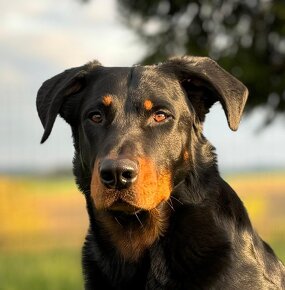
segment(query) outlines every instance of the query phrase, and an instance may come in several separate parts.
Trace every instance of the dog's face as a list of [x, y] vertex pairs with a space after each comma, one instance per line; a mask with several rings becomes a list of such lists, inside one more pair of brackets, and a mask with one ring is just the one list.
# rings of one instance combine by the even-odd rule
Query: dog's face
[[225, 111], [229, 125], [233, 130], [237, 128], [247, 95], [247, 90], [242, 84], [207, 58], [193, 58], [178, 58], [156, 66], [137, 66], [129, 68], [107, 68], [94, 63], [67, 71], [46, 82], [39, 91], [37, 103], [40, 117], [45, 128], [44, 142], [50, 132], [55, 118], [58, 112], [72, 126], [75, 142], [75, 147], [84, 169], [90, 177], [90, 193], [95, 206], [99, 210], [120, 211], [131, 214], [143, 210], [151, 210], [168, 200], [174, 187], [183, 179], [182, 169], [191, 166], [193, 162], [190, 133], [199, 130], [207, 111], [214, 102], [220, 101]]
[[92, 172], [91, 193], [96, 208], [129, 211], [136, 211], [140, 209], [149, 210], [155, 208], [162, 202], [168, 199], [174, 185], [179, 177], [175, 174], [177, 165], [181, 168], [181, 163], [187, 163], [189, 155], [187, 151], [187, 137], [191, 121], [191, 115], [187, 98], [181, 87], [176, 79], [167, 75], [163, 75], [158, 67], [108, 68], [98, 68], [93, 77], [96, 81], [90, 81], [90, 85], [86, 86], [85, 95], [80, 112], [80, 123], [79, 127], [81, 139], [84, 149], [83, 158]]

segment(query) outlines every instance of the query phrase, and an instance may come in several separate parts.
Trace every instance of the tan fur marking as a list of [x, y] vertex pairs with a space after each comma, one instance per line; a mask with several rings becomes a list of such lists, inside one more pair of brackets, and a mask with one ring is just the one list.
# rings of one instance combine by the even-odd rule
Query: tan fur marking
[[189, 159], [189, 152], [185, 150], [183, 154], [183, 157], [184, 161], [190, 160]]
[[145, 100], [144, 104], [144, 108], [149, 111], [152, 109], [153, 105], [152, 101], [151, 101], [147, 99], [148, 100]]
[[[162, 170], [161, 172], [157, 172], [154, 162], [150, 159], [146, 158], [139, 158], [139, 175], [136, 183], [131, 188], [123, 190], [108, 189], [103, 186], [100, 180], [98, 167], [99, 165], [99, 160], [96, 160], [92, 174], [91, 187], [91, 196], [96, 208], [96, 218], [102, 224], [103, 228], [120, 255], [125, 259], [131, 261], [136, 261], [148, 247], [149, 247], [165, 232], [170, 209], [162, 204], [162, 207], [156, 208], [161, 202], [165, 201], [169, 198], [172, 188], [171, 180], [173, 176], [166, 170]], [[149, 218], [141, 225], [135, 225], [128, 227], [121, 226], [116, 219], [104, 210], [111, 207], [118, 197], [133, 206], [149, 211]]]
[[134, 186], [134, 190], [136, 199], [136, 203], [138, 206], [148, 210], [155, 208], [159, 203], [168, 199], [170, 195], [172, 189], [171, 180], [172, 178], [170, 173], [166, 170], [162, 170], [161, 172], [157, 172], [155, 165], [150, 159], [144, 159], [140, 158], [139, 161], [140, 170], [139, 168], [139, 175], [136, 183]]
[[91, 185], [91, 195], [97, 209], [104, 209], [109, 207], [119, 198], [136, 207], [147, 210], [153, 209], [162, 202], [168, 200], [169, 197], [172, 190], [172, 176], [166, 169], [159, 172], [156, 170], [155, 165], [150, 159], [144, 158], [139, 158], [139, 174], [136, 183], [131, 188], [119, 191], [115, 189], [108, 189], [104, 187], [100, 180], [98, 169], [98, 159], [95, 163], [92, 176]]
[[106, 106], [110, 106], [112, 102], [112, 96], [108, 95], [106, 96], [104, 96], [102, 100], [103, 104]]
[[91, 196], [94, 202], [96, 209], [105, 209], [111, 206], [113, 202], [117, 199], [117, 195], [115, 190], [109, 189], [108, 189], [101, 183], [99, 173], [99, 160], [96, 160], [93, 170], [91, 182]]

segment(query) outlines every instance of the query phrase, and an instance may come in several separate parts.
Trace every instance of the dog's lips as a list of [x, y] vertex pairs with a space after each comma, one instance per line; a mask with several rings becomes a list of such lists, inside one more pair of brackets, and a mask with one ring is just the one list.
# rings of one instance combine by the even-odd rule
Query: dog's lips
[[108, 213], [122, 226], [129, 226], [133, 225], [137, 226], [138, 223], [142, 225], [142, 223], [145, 219], [148, 212], [142, 209], [120, 200], [113, 203], [107, 210]]
[[122, 200], [116, 200], [110, 207], [109, 206], [107, 210], [112, 213], [122, 213], [130, 215], [134, 215], [140, 212], [142, 209], [129, 203]]

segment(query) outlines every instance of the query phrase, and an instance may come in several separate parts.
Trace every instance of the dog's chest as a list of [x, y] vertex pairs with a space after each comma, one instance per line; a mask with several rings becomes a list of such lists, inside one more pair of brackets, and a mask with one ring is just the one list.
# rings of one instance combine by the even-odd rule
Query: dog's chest
[[146, 289], [166, 289], [167, 285], [171, 284], [171, 272], [169, 268], [168, 261], [165, 255], [165, 253], [163, 247], [159, 244], [155, 245], [157, 246], [151, 248], [149, 253], [150, 255], [150, 262], [148, 274], [147, 278], [147, 282]]

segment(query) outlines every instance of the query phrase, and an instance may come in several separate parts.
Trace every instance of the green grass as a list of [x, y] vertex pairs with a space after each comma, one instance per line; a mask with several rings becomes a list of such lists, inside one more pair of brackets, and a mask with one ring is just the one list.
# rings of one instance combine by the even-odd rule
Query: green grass
[[83, 280], [81, 272], [81, 265], [80, 248], [78, 251], [61, 249], [46, 251], [16, 253], [16, 252], [0, 253], [1, 260], [0, 263], [0, 289], [3, 290], [66, 290], [79, 290], [83, 289]]
[[[80, 250], [66, 249], [55, 249], [47, 251], [29, 252], [16, 253], [16, 252], [0, 253], [1, 258], [0, 269], [0, 290], [83, 290], [83, 278], [81, 273]], [[285, 247], [282, 242], [274, 241], [276, 242], [271, 242], [271, 245], [282, 260], [285, 261]]]

